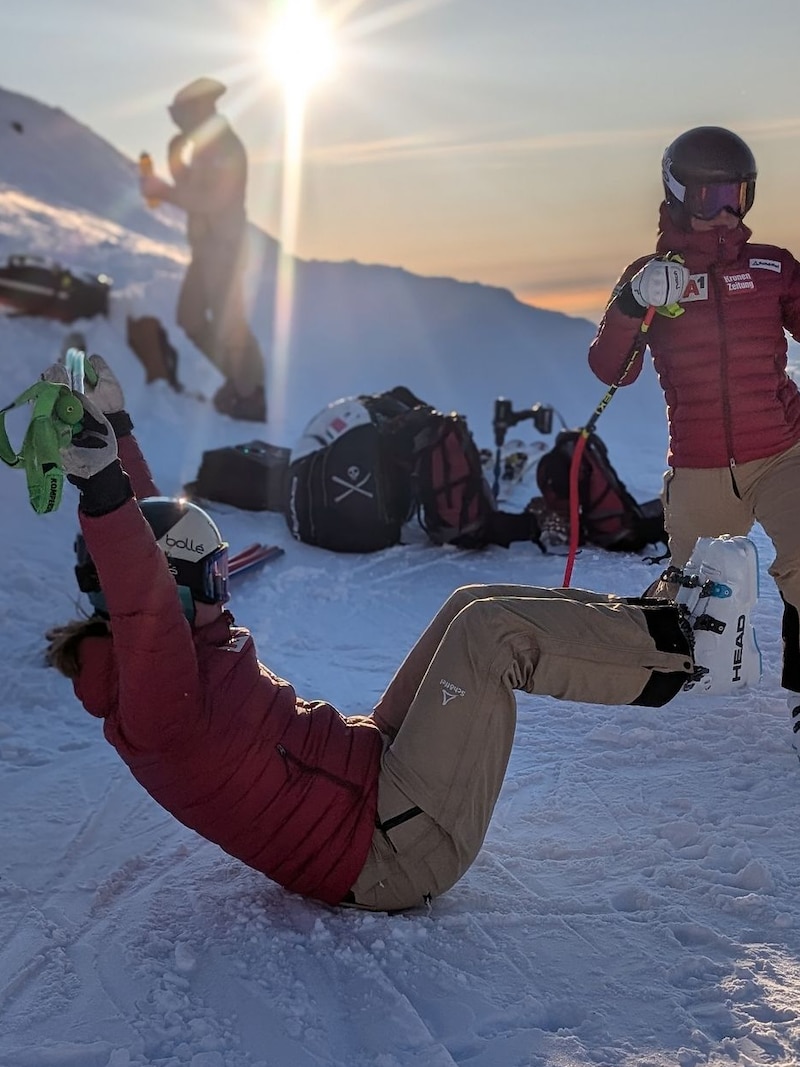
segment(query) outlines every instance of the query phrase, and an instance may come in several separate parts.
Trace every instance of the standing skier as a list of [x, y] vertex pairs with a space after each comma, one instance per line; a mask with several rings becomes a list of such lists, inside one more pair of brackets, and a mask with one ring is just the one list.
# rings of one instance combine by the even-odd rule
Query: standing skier
[[[788, 375], [785, 330], [800, 340], [800, 265], [785, 248], [751, 242], [751, 232], [742, 220], [753, 204], [757, 167], [751, 149], [735, 133], [720, 127], [698, 127], [681, 134], [664, 152], [662, 166], [664, 194], [655, 256], [641, 257], [626, 268], [615, 288], [589, 352], [590, 367], [608, 385], [617, 379], [637, 336], [646, 307], [658, 310], [646, 336], [666, 400], [670, 442], [663, 497], [672, 563], [680, 568], [687, 560], [698, 536], [747, 534], [757, 520], [774, 543], [776, 555], [770, 569], [785, 602], [783, 627], [784, 649], [782, 684], [788, 691], [794, 738], [800, 730], [800, 487], [800, 391]], [[640, 355], [620, 384], [631, 384], [639, 376], [643, 360]]]
[[227, 89], [221, 82], [205, 77], [193, 81], [178, 92], [168, 110], [180, 133], [171, 140], [167, 154], [174, 184], [170, 184], [153, 175], [143, 174], [139, 182], [145, 199], [169, 201], [187, 213], [187, 235], [192, 257], [178, 299], [177, 321], [192, 342], [216, 365], [227, 380], [213, 398], [218, 411], [240, 420], [266, 421], [264, 357], [248, 324], [244, 292], [244, 271], [246, 263], [246, 227], [245, 196], [247, 180], [247, 159], [244, 147], [223, 116], [216, 112], [216, 101]]

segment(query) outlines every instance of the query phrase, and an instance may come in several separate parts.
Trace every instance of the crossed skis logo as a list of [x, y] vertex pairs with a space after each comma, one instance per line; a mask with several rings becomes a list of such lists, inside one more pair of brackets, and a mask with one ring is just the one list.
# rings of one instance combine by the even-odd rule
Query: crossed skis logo
[[371, 500], [374, 496], [374, 492], [367, 487], [372, 477], [372, 470], [363, 475], [360, 468], [354, 464], [346, 468], [347, 479], [343, 478], [337, 475], [332, 475], [333, 484], [343, 487], [343, 491], [334, 496], [334, 503], [337, 504], [354, 494], [363, 496]]

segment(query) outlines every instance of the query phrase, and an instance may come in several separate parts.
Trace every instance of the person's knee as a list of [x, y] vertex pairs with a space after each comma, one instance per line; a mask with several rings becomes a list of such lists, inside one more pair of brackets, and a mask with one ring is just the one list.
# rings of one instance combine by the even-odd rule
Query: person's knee
[[447, 606], [452, 609], [452, 615], [458, 614], [463, 608], [486, 595], [488, 586], [479, 584], [473, 584], [459, 587], [451, 594], [446, 602]]

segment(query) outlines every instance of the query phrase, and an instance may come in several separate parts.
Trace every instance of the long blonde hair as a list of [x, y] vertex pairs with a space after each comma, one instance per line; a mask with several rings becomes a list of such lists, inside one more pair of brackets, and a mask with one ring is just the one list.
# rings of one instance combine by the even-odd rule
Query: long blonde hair
[[45, 651], [45, 660], [48, 666], [52, 666], [68, 678], [73, 679], [79, 674], [79, 645], [85, 637], [110, 635], [111, 631], [109, 620], [97, 616], [80, 618], [52, 628], [45, 633], [48, 645]]

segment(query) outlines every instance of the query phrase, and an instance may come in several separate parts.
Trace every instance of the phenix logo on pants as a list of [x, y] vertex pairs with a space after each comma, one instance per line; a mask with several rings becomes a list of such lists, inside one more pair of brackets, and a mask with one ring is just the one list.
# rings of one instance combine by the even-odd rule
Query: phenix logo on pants
[[440, 682], [442, 697], [442, 706], [446, 706], [449, 702], [457, 697], [462, 697], [466, 696], [466, 692], [461, 688], [453, 683], [443, 678]]

